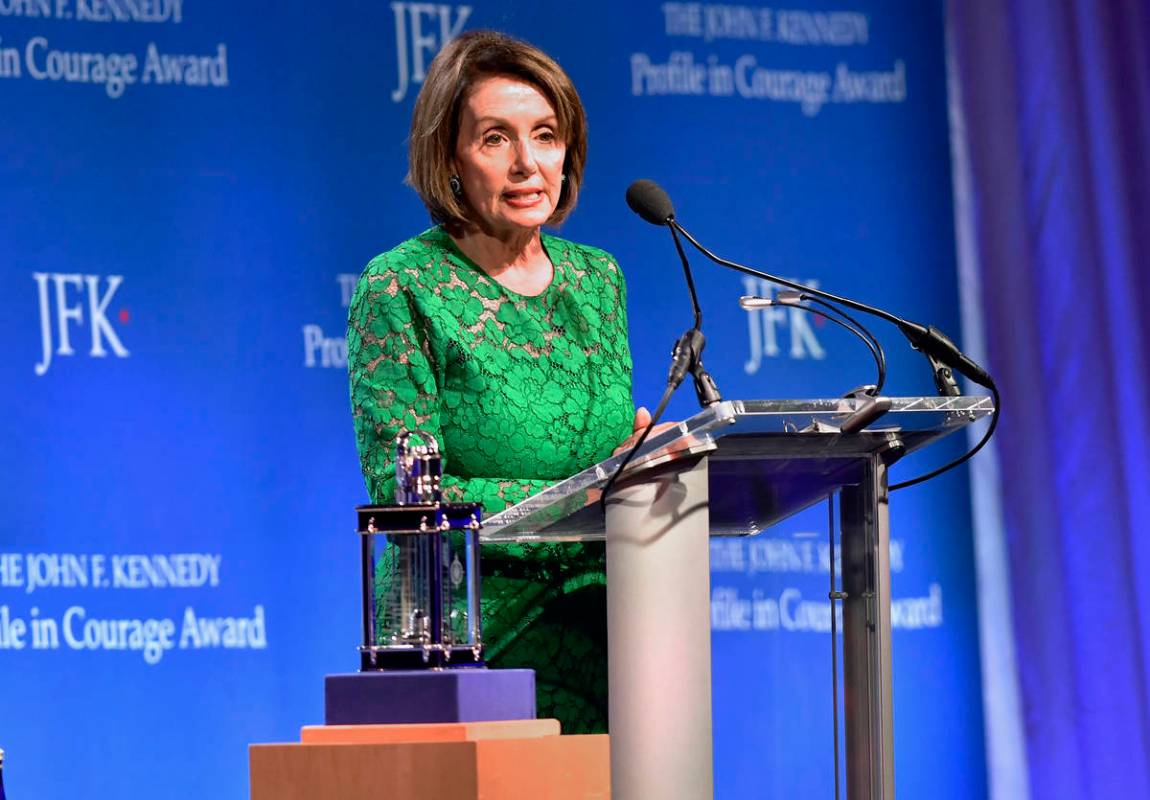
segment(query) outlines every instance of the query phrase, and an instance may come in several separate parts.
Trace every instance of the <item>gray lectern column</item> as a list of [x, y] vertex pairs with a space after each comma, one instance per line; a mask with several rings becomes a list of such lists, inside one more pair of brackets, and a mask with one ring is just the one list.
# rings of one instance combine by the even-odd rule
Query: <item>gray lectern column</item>
[[680, 461], [643, 475], [613, 491], [607, 506], [606, 537], [608, 616], [609, 720], [612, 796], [616, 800], [702, 800], [713, 796], [708, 496], [707, 460]]
[[847, 596], [843, 603], [844, 700], [846, 740], [847, 796], [850, 800], [894, 800], [889, 537], [889, 503], [886, 466], [881, 452], [872, 456], [866, 461], [860, 485], [843, 487], [841, 493], [842, 575], [843, 590]]

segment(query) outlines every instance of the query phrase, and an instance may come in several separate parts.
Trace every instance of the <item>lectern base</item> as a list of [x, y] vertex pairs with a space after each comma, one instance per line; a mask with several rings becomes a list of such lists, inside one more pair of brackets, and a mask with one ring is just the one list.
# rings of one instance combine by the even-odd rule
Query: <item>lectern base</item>
[[331, 675], [325, 677], [325, 723], [331, 725], [389, 724], [467, 722], [498, 720], [534, 719], [536, 714], [534, 670], [524, 669], [462, 668], [458, 669], [368, 672]]
[[374, 796], [407, 800], [521, 800], [528, 797], [543, 800], [606, 800], [610, 795], [609, 743], [606, 735], [560, 736], [557, 720], [534, 720], [461, 724], [304, 728], [301, 743], [253, 745], [249, 752], [252, 800], [363, 800]]

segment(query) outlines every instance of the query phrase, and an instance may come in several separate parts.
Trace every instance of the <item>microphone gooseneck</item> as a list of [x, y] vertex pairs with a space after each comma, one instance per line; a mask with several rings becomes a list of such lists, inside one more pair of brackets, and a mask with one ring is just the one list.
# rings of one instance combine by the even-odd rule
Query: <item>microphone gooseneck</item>
[[[692, 305], [694, 316], [694, 328], [700, 331], [702, 324], [702, 314], [688, 259], [675, 228], [672, 225], [669, 229], [682, 265]], [[700, 346], [699, 350], [701, 354], [702, 347]]]

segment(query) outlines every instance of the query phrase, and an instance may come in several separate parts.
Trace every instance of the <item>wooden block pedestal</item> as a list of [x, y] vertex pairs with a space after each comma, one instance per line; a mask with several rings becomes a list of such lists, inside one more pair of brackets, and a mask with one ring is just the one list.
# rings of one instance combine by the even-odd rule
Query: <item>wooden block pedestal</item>
[[311, 726], [303, 728], [300, 743], [251, 745], [249, 753], [252, 800], [524, 800], [604, 800], [610, 797], [609, 740], [607, 735], [561, 735], [557, 719], [457, 723]]

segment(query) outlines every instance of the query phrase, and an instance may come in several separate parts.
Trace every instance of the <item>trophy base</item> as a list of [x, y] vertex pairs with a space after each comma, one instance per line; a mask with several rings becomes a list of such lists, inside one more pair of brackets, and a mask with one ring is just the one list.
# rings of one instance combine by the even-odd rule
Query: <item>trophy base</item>
[[491, 669], [476, 667], [465, 669], [435, 670], [389, 670], [325, 676], [325, 725], [438, 723], [447, 722], [470, 722], [535, 718], [535, 673], [528, 669]]
[[449, 651], [431, 650], [425, 651], [420, 648], [367, 651], [360, 649], [360, 672], [367, 672], [390, 670], [406, 670], [483, 667], [484, 663], [481, 652], [478, 656], [473, 648], [454, 648]]

